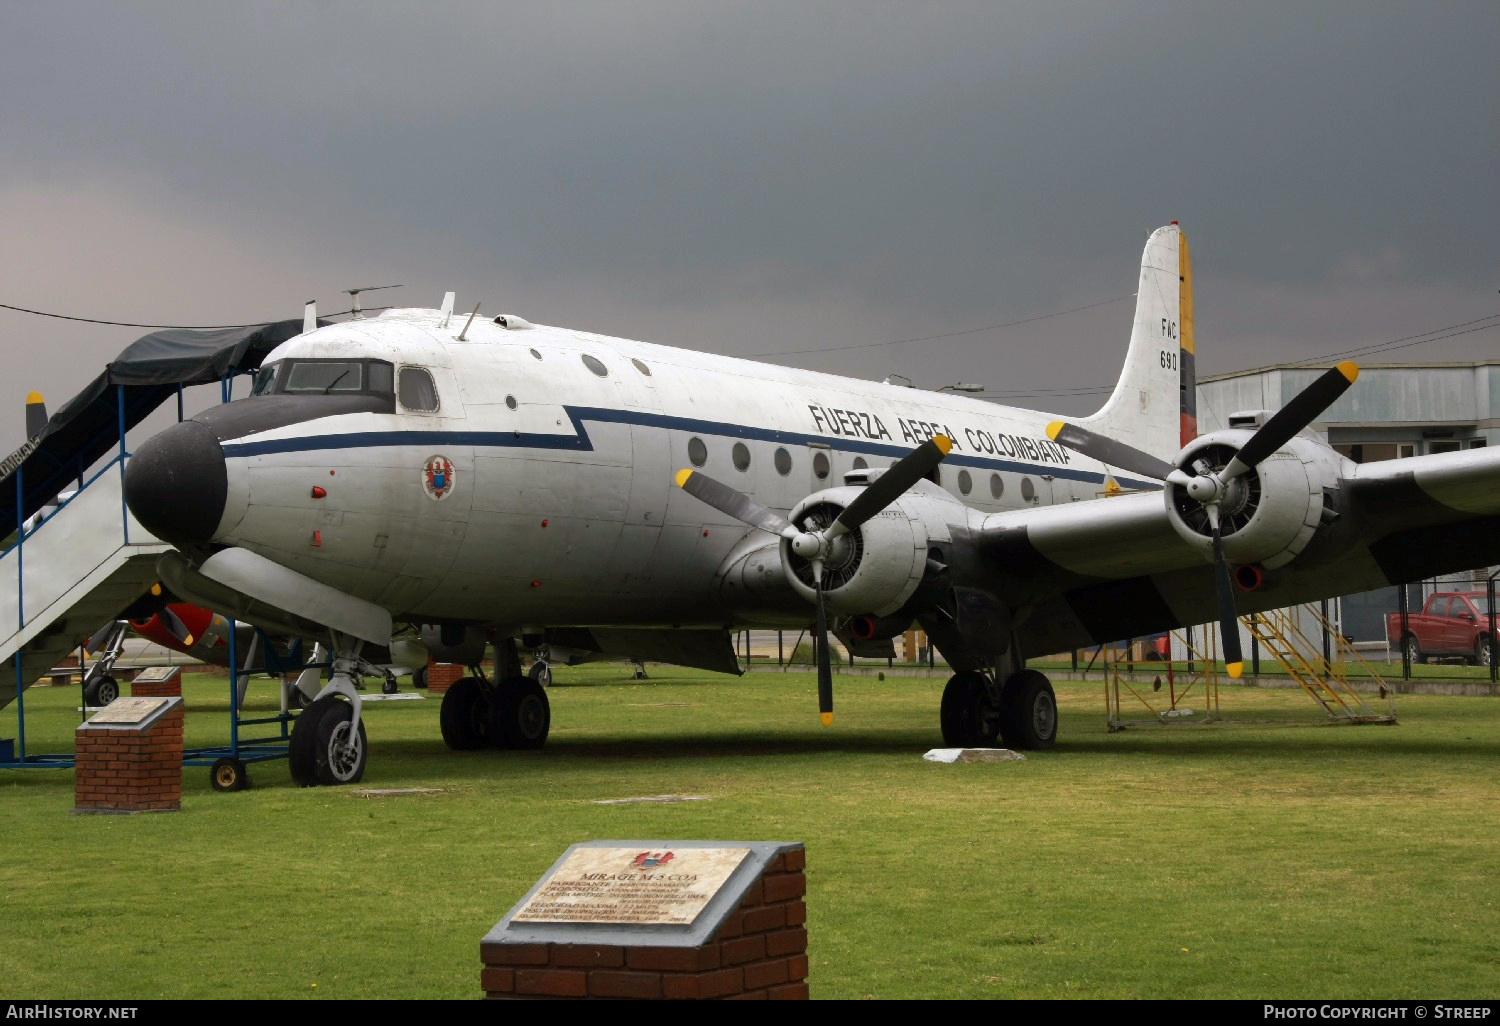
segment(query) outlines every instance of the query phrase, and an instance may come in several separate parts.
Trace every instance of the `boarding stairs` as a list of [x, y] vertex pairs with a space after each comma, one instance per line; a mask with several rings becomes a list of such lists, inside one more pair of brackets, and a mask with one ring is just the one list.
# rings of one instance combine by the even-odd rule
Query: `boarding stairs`
[[[1241, 622], [1253, 637], [1309, 696], [1320, 705], [1331, 720], [1350, 723], [1390, 723], [1396, 720], [1393, 708], [1394, 692], [1318, 606], [1304, 605], [1243, 617]], [[1349, 672], [1351, 661], [1359, 666], [1378, 695], [1387, 700], [1389, 712], [1379, 714], [1352, 684]], [[1309, 630], [1329, 639], [1329, 656], [1324, 657], [1321, 645], [1309, 636]]]
[[99, 468], [85, 484], [44, 516], [22, 524], [10, 548], [0, 555], [0, 709], [9, 705], [106, 623], [117, 618], [156, 581], [156, 559], [168, 546], [142, 528], [130, 514], [123, 500], [123, 477], [127, 456], [123, 451]]

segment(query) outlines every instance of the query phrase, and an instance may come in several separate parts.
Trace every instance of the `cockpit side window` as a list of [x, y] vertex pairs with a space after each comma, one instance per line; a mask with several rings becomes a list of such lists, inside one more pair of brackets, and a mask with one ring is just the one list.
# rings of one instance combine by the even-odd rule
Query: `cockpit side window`
[[257, 373], [251, 393], [252, 396], [269, 395], [273, 390], [280, 366], [280, 361], [262, 366]]
[[424, 412], [436, 412], [439, 408], [439, 400], [435, 384], [431, 375], [424, 367], [401, 367], [398, 378], [397, 397], [401, 407], [409, 411]]

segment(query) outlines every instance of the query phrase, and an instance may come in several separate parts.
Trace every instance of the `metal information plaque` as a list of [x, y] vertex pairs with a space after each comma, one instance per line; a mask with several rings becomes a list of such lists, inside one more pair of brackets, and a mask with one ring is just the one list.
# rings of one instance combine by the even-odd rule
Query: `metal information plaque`
[[510, 920], [517, 923], [559, 923], [653, 925], [690, 925], [749, 854], [750, 848], [682, 847], [656, 850], [616, 847], [591, 847], [574, 850], [550, 874]]
[[132, 680], [137, 683], [143, 683], [158, 684], [168, 682], [175, 676], [180, 674], [182, 668], [174, 666], [155, 666], [146, 668], [137, 674]]
[[135, 726], [146, 724], [175, 700], [168, 697], [123, 697], [117, 699], [92, 717], [88, 722], [95, 725]]

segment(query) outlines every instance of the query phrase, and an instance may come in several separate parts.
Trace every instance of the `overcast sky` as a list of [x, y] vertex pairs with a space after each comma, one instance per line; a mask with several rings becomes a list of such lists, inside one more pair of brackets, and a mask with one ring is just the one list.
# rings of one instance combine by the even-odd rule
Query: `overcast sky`
[[[0, 303], [85, 318], [207, 326], [295, 317], [310, 297], [326, 312], [345, 309], [347, 287], [403, 283], [364, 301], [435, 307], [443, 293], [540, 322], [874, 378], [900, 372], [924, 387], [973, 381], [1023, 404], [1074, 415], [1092, 411], [1116, 376], [1128, 336], [1141, 249], [1149, 230], [1178, 218], [1193, 245], [1200, 375], [1323, 356], [1461, 325], [1466, 334], [1366, 357], [1367, 362], [1472, 360], [1499, 356], [1500, 315], [1500, 3], [1470, 2], [1150, 3], [1146, 2], [676, 3], [83, 2], [0, 0]], [[0, 310], [0, 339], [9, 364], [0, 389], [0, 451], [21, 443], [24, 394], [35, 387], [55, 410], [145, 330], [80, 324]]]

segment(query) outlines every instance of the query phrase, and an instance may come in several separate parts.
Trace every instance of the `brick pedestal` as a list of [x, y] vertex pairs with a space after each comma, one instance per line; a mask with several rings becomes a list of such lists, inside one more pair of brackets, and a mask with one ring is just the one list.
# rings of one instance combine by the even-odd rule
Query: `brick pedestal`
[[130, 682], [130, 693], [132, 697], [182, 697], [182, 678], [181, 669], [177, 667], [152, 667], [136, 675]]
[[183, 703], [180, 697], [142, 698], [121, 698], [76, 729], [75, 812], [130, 812], [180, 810], [183, 746]]
[[[532, 927], [517, 930], [513, 911], [481, 944], [481, 983], [489, 999], [808, 999], [805, 851], [800, 843], [759, 842], [751, 849], [761, 858], [749, 878], [731, 879], [724, 889], [739, 894], [737, 899], [708, 907], [693, 928], [698, 937], [673, 937], [652, 927], [560, 925], [552, 929]], [[672, 847], [672, 842], [654, 842], [659, 846]], [[723, 847], [746, 846], [724, 841]], [[709, 842], [690, 842], [707, 848]]]
[[430, 661], [427, 670], [427, 686], [430, 694], [443, 694], [458, 680], [469, 674], [464, 666], [457, 664], [441, 663]]

